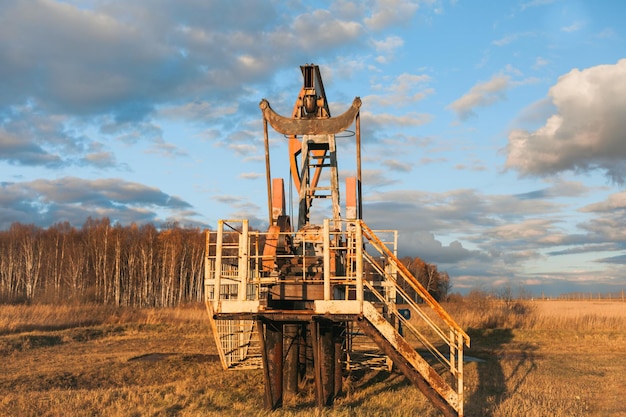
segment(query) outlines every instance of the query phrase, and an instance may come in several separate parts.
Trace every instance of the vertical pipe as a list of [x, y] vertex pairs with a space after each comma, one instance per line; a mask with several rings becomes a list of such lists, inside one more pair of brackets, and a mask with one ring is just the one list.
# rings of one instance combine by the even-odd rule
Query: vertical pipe
[[269, 147], [268, 128], [268, 124], [267, 120], [264, 115], [263, 121], [264, 129], [265, 160], [266, 164], [266, 177], [267, 187], [268, 207], [269, 225], [273, 225], [272, 212], [272, 192], [271, 181], [270, 158]]
[[360, 220], [355, 223], [356, 227], [356, 237], [355, 241], [356, 257], [355, 261], [356, 263], [356, 299], [360, 304], [360, 312], [363, 308], [363, 255], [362, 224]]
[[463, 361], [463, 345], [464, 341], [461, 332], [455, 331], [457, 335], [457, 342], [456, 347], [458, 354], [457, 371], [458, 369], [457, 382], [458, 404], [458, 415], [461, 417], [464, 415], [464, 400]]
[[220, 304], [221, 286], [222, 264], [223, 235], [224, 221], [219, 219], [218, 223], [216, 243], [215, 275], [214, 286], [214, 300], [213, 304], [215, 312], [219, 312], [218, 309]]
[[457, 375], [456, 364], [456, 339], [457, 341], [455, 330], [452, 328], [450, 328], [449, 342], [448, 342], [450, 350], [449, 358], [450, 362], [450, 371], [454, 377]]
[[255, 232], [255, 238], [254, 245], [255, 249], [254, 260], [253, 265], [254, 263], [254, 274], [252, 278], [255, 290], [255, 300], [260, 300], [260, 286], [259, 282], [260, 274], [259, 268], [260, 264], [259, 259], [259, 234]]
[[248, 248], [249, 244], [248, 239], [248, 220], [244, 219], [242, 222], [242, 230], [239, 236], [238, 261], [238, 274], [239, 278], [238, 295], [238, 300], [243, 301], [247, 299], [247, 289], [249, 269], [249, 252]]
[[333, 324], [330, 320], [325, 320], [320, 323], [320, 334], [319, 334], [321, 350], [320, 349], [321, 357], [322, 385], [322, 397], [323, 403], [318, 405], [325, 406], [329, 406], [333, 404], [335, 393], [335, 388], [334, 384], [335, 380], [335, 369], [336, 365], [335, 356], [335, 348], [333, 334]]
[[335, 398], [341, 394], [342, 390], [343, 383], [342, 378], [342, 370], [341, 361], [343, 353], [343, 343], [345, 335], [344, 328], [345, 330], [346, 323], [342, 323], [338, 324], [333, 325], [334, 356], [334, 392], [333, 394]]
[[319, 325], [319, 321], [314, 320], [310, 323], [311, 331], [311, 338], [313, 354], [313, 363], [314, 379], [316, 398], [316, 404], [319, 408], [323, 406], [322, 376], [320, 346]]
[[330, 277], [331, 273], [330, 260], [330, 235], [329, 237], [330, 230], [329, 223], [329, 219], [324, 219], [323, 224], [323, 259], [324, 269], [323, 274], [324, 284], [323, 282], [324, 290], [324, 300], [329, 301], [331, 298], [331, 290]]
[[209, 283], [212, 278], [211, 276], [210, 261], [210, 232], [207, 228], [205, 231], [206, 240], [205, 238], [205, 245], [204, 268], [204, 280], [205, 302], [207, 302], [210, 300], [210, 294]]
[[283, 400], [283, 333], [282, 324], [278, 322], [269, 321], [264, 325], [265, 329], [265, 349], [263, 353], [266, 357], [267, 368], [265, 372], [266, 380], [266, 396], [265, 403], [266, 407], [273, 410], [282, 406]]
[[395, 229], [393, 234], [394, 238], [394, 249], [393, 254], [396, 259], [398, 255], [397, 251], [398, 245], [398, 231], [396, 230]]
[[[339, 184], [337, 160], [337, 154], [335, 138], [334, 134], [327, 135], [329, 148], [330, 172], [331, 197], [332, 201], [333, 221], [333, 228], [337, 229], [341, 226], [339, 220], [341, 219], [340, 208], [340, 197]], [[317, 175], [320, 171], [316, 171]], [[322, 165], [324, 164], [322, 158]]]
[[284, 336], [286, 344], [286, 349], [284, 363], [284, 388], [286, 392], [293, 394], [298, 394], [298, 377], [300, 351], [300, 330], [301, 326], [298, 324], [284, 324], [283, 327]]
[[358, 211], [358, 219], [362, 219], [362, 190], [361, 185], [362, 181], [361, 166], [361, 146], [360, 123], [360, 112], [358, 112], [355, 119], [356, 135], [356, 142], [357, 164], [357, 189]]
[[272, 396], [271, 387], [269, 383], [270, 379], [269, 368], [269, 360], [268, 360], [265, 336], [265, 324], [262, 320], [258, 319], [256, 322], [258, 335], [260, 344], [262, 361], [262, 367], [264, 375], [265, 384], [264, 385], [264, 403], [266, 408], [271, 408], [272, 400]]
[[314, 320], [312, 323], [312, 331], [316, 396], [316, 404], [318, 408], [332, 405], [335, 394], [335, 369], [336, 363], [335, 347], [333, 335], [333, 323], [328, 320]]

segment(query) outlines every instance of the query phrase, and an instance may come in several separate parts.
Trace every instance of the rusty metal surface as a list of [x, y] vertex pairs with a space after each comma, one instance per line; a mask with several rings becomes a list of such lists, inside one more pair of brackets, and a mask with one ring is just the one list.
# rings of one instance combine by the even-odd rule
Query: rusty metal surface
[[351, 107], [339, 116], [326, 118], [326, 119], [311, 118], [295, 119], [282, 116], [275, 112], [270, 106], [269, 102], [264, 98], [259, 105], [263, 113], [264, 117], [277, 132], [286, 135], [307, 135], [336, 134], [348, 129], [354, 121], [356, 116], [359, 112], [361, 101], [357, 96], [353, 101]]
[[298, 324], [283, 324], [284, 340], [284, 388], [287, 393], [295, 394], [298, 393], [299, 381], [299, 373], [300, 345], [299, 341], [300, 337], [300, 330], [302, 326]]
[[259, 328], [262, 350], [265, 379], [265, 407], [273, 410], [282, 406], [283, 402], [283, 329], [282, 323], [276, 322], [259, 320]]
[[324, 289], [322, 284], [296, 283], [279, 283], [272, 286], [270, 290], [272, 301], [279, 300], [301, 300], [301, 301], [322, 299]]
[[448, 402], [443, 399], [431, 385], [406, 359], [404, 355], [396, 350], [388, 343], [387, 339], [380, 334], [372, 323], [365, 319], [357, 322], [361, 328], [393, 361], [396, 366], [446, 417], [462, 417]]
[[359, 321], [359, 325], [363, 321], [369, 322], [384, 339], [385, 343], [385, 348], [390, 347], [397, 351], [411, 366], [417, 372], [423, 377], [434, 390], [454, 408], [458, 406], [457, 400], [458, 396], [445, 381], [415, 350], [377, 310], [369, 303], [364, 304], [363, 320]]

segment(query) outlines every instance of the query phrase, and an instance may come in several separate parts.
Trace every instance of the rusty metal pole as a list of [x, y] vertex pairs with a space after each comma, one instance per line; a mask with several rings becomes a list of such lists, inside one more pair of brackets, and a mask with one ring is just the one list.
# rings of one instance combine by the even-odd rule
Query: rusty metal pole
[[458, 341], [457, 339], [456, 349], [458, 353], [457, 372], [458, 372], [457, 379], [458, 406], [458, 413], [459, 417], [463, 417], [464, 411], [464, 398], [463, 365], [463, 348], [464, 340], [463, 335], [459, 332], [454, 332], [458, 334]]
[[265, 159], [266, 163], [266, 176], [268, 199], [268, 205], [269, 225], [273, 225], [272, 210], [272, 186], [271, 181], [270, 158], [269, 147], [268, 128], [268, 124], [267, 120], [264, 115], [263, 121], [264, 131]]
[[311, 333], [311, 338], [313, 354], [313, 362], [314, 380], [316, 399], [316, 405], [319, 407], [323, 407], [322, 377], [321, 362], [319, 328], [319, 321], [314, 320], [310, 323]]
[[286, 348], [284, 363], [284, 387], [286, 392], [292, 394], [298, 394], [299, 367], [300, 355], [299, 349], [300, 339], [300, 331], [301, 325], [297, 324], [287, 324], [283, 325]]
[[335, 345], [333, 339], [333, 327], [332, 322], [324, 322], [321, 333], [320, 341], [322, 357], [322, 386], [323, 392], [322, 396], [325, 406], [333, 405], [333, 401], [335, 397]]
[[333, 326], [334, 357], [334, 391], [333, 396], [336, 398], [341, 394], [343, 386], [341, 361], [343, 353], [343, 349], [345, 323], [340, 323]]
[[357, 199], [358, 209], [357, 218], [362, 220], [362, 190], [361, 185], [362, 181], [361, 166], [361, 146], [360, 123], [360, 112], [357, 112], [355, 119], [356, 141], [357, 167]]
[[282, 324], [274, 321], [259, 321], [259, 329], [261, 341], [265, 381], [265, 407], [272, 410], [282, 407], [283, 402], [283, 335]]
[[335, 392], [334, 381], [335, 383], [335, 348], [333, 334], [333, 323], [329, 321], [325, 320], [320, 323], [320, 339], [321, 355], [322, 377], [322, 391], [323, 406], [331, 406], [334, 400]]
[[335, 364], [336, 360], [335, 349], [335, 345], [333, 335], [333, 323], [328, 320], [314, 320], [313, 325], [313, 335], [314, 367], [316, 395], [316, 404], [318, 408], [321, 408], [332, 405], [335, 397]]
[[223, 219], [218, 221], [216, 244], [215, 272], [214, 279], [214, 292], [213, 305], [214, 311], [218, 311], [220, 307], [221, 286], [222, 268], [223, 235], [224, 223]]
[[331, 300], [331, 285], [330, 281], [331, 273], [330, 246], [330, 219], [324, 219], [323, 224], [323, 280], [324, 296], [324, 300], [327, 301]]
[[356, 254], [355, 264], [356, 268], [356, 289], [356, 300], [361, 304], [359, 308], [361, 312], [363, 309], [364, 294], [363, 293], [363, 245], [362, 228], [363, 224], [362, 221], [358, 221], [354, 224], [356, 224], [355, 242]]

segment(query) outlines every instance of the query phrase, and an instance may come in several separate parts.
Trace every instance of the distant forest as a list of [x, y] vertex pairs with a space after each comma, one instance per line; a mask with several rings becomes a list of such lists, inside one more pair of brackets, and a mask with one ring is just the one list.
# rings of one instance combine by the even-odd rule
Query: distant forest
[[[0, 302], [9, 303], [31, 302], [58, 303], [95, 303], [121, 306], [144, 307], [168, 307], [203, 301], [205, 231], [199, 228], [183, 228], [176, 224], [170, 224], [158, 229], [151, 224], [123, 226], [118, 224], [112, 225], [108, 218], [96, 219], [89, 218], [81, 228], [75, 228], [67, 222], [59, 223], [47, 228], [15, 223], [7, 230], [0, 231]], [[445, 299], [450, 287], [448, 275], [418, 258], [404, 257], [402, 261], [436, 299]]]

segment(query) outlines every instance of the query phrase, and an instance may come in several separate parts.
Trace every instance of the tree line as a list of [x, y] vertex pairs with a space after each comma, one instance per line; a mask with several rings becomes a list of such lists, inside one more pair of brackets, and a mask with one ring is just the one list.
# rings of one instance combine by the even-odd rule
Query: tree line
[[15, 223], [7, 230], [0, 232], [0, 302], [90, 302], [123, 306], [150, 307], [174, 306], [189, 302], [199, 302], [203, 300], [204, 231], [198, 228], [182, 228], [175, 224], [170, 224], [160, 229], [151, 224], [123, 226], [118, 224], [112, 225], [108, 218], [96, 219], [89, 218], [81, 228], [75, 228], [66, 222], [56, 224], [46, 229], [31, 225]]
[[[80, 229], [65, 221], [46, 228], [15, 223], [8, 230], [0, 231], [0, 302], [88, 302], [121, 306], [146, 307], [166, 307], [204, 301], [204, 273], [205, 231], [199, 228], [183, 228], [176, 224], [169, 224], [157, 229], [153, 224], [123, 226], [119, 224], [112, 224], [108, 218], [96, 219], [89, 218]], [[444, 300], [450, 288], [448, 273], [438, 271], [436, 265], [428, 264], [419, 258], [406, 257], [401, 260], [413, 274], [436, 299]], [[411, 295], [412, 289], [405, 283], [405, 290]]]

